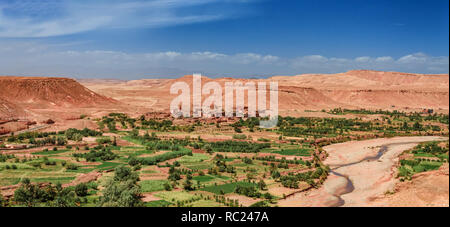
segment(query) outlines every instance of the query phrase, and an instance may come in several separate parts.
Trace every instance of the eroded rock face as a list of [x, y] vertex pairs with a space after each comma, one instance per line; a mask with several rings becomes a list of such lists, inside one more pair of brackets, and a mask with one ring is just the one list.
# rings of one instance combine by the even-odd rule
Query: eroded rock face
[[[16, 116], [18, 116], [24, 113], [24, 110], [20, 107], [13, 103], [4, 99], [0, 96], [0, 123], [5, 122], [9, 120], [11, 120]], [[2, 90], [0, 87], [0, 93], [1, 95]]]

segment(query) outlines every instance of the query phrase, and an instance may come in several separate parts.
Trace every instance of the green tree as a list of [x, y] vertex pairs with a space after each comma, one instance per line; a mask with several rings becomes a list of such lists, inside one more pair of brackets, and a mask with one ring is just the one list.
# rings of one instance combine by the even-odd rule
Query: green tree
[[75, 186], [75, 192], [77, 196], [79, 196], [83, 197], [87, 195], [88, 193], [88, 188], [87, 184], [83, 183], [81, 183]]
[[96, 124], [98, 124], [99, 130], [103, 131], [105, 129], [105, 125], [103, 121], [100, 121]]
[[40, 188], [40, 186], [36, 184], [32, 184], [28, 178], [23, 179], [20, 187], [15, 191], [14, 196], [14, 200], [20, 205], [24, 205], [30, 207], [36, 206], [65, 207], [71, 207], [80, 206], [81, 202], [80, 198], [76, 194], [71, 187], [63, 188], [59, 182], [56, 187], [50, 184], [44, 188]]
[[0, 192], [0, 209], [2, 207], [6, 207], [6, 202], [7, 202], [4, 198]]
[[167, 182], [164, 184], [164, 189], [167, 191], [171, 191], [172, 189], [171, 185]]
[[42, 197], [43, 192], [39, 187], [39, 186], [31, 184], [31, 183], [30, 179], [26, 178], [24, 178], [21, 183], [21, 185], [14, 193], [14, 200], [18, 203], [26, 206], [31, 207], [35, 206], [36, 203], [40, 202], [40, 198]]
[[192, 176], [191, 174], [187, 174], [186, 178], [186, 182], [185, 180], [183, 187], [184, 185], [184, 189], [190, 191], [194, 190], [193, 188], [193, 184], [191, 180], [192, 180]]
[[417, 121], [416, 121], [413, 126], [414, 130], [421, 130], [422, 129], [422, 125]]
[[113, 178], [107, 183], [106, 187], [103, 191], [103, 196], [99, 200], [99, 206], [106, 207], [139, 207], [143, 206], [141, 191], [140, 185], [138, 184], [139, 178], [138, 174], [127, 167], [121, 166], [115, 169], [115, 174]]
[[83, 138], [83, 135], [79, 133], [75, 133], [72, 137], [73, 142], [74, 141], [81, 142]]
[[265, 190], [267, 185], [266, 184], [264, 181], [264, 180], [261, 179], [258, 183], [258, 188], [261, 190]]
[[117, 141], [116, 136], [114, 136], [113, 143], [112, 145], [115, 146], [117, 146]]
[[402, 125], [403, 130], [407, 130], [408, 128], [409, 127], [407, 122], [403, 122], [403, 127]]
[[63, 146], [67, 144], [67, 140], [66, 139], [62, 137], [58, 137], [57, 140], [57, 145], [59, 146]]
[[55, 190], [55, 195], [53, 201], [49, 204], [52, 204], [49, 206], [58, 207], [74, 207], [78, 206], [81, 202], [79, 198], [77, 197], [76, 193], [69, 188], [63, 188], [61, 184], [59, 182], [54, 189], [48, 189], [51, 190]]
[[110, 121], [112, 122], [108, 122], [107, 126], [110, 132], [114, 132], [117, 131], [116, 126], [116, 122], [114, 121]]

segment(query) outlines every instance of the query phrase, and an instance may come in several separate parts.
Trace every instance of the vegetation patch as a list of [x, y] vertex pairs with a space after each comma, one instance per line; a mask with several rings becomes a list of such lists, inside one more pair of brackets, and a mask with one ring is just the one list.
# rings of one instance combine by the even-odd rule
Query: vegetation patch
[[170, 202], [181, 201], [185, 201], [190, 200], [196, 197], [196, 196], [187, 192], [181, 191], [176, 191], [178, 192], [172, 191], [168, 192], [160, 192], [156, 194], [155, 195], [155, 196], [163, 199]]
[[169, 201], [161, 200], [157, 200], [159, 201], [154, 201], [146, 202], [145, 205], [147, 207], [167, 207], [173, 204], [174, 203], [167, 202]]
[[141, 181], [140, 183], [142, 191], [143, 192], [149, 192], [162, 191], [166, 188], [163, 186], [169, 182], [166, 180], [144, 180], [146, 181]]
[[275, 153], [283, 155], [301, 156], [307, 156], [305, 157], [311, 156], [310, 150], [308, 149], [283, 149], [281, 150], [274, 151], [271, 153]]
[[209, 159], [209, 156], [204, 154], [197, 154], [197, 153], [190, 156], [184, 156], [177, 161], [181, 164], [197, 163], [202, 162]]
[[226, 194], [235, 192], [236, 188], [239, 186], [245, 187], [256, 186], [256, 184], [255, 183], [240, 181], [242, 182], [236, 182], [219, 185], [209, 186], [205, 187], [199, 190], [210, 192], [217, 194]]
[[36, 183], [50, 183], [55, 184], [59, 183], [63, 184], [68, 183], [74, 180], [76, 178], [74, 177], [49, 177], [45, 178], [30, 178], [31, 182]]
[[201, 182], [208, 182], [215, 179], [215, 177], [208, 175], [204, 175], [202, 176], [197, 176], [193, 177], [193, 180]]
[[428, 171], [437, 170], [441, 167], [444, 162], [448, 162], [449, 143], [448, 141], [443, 144], [442, 142], [430, 142], [422, 143], [410, 150], [404, 153], [412, 153], [414, 157], [400, 160], [400, 165], [398, 169], [398, 175], [401, 181], [410, 180], [414, 174]]
[[50, 150], [44, 151], [46, 150], [39, 152], [35, 152], [31, 154], [35, 155], [52, 155], [65, 153], [71, 151], [71, 150], [66, 149], [62, 149], [60, 150]]

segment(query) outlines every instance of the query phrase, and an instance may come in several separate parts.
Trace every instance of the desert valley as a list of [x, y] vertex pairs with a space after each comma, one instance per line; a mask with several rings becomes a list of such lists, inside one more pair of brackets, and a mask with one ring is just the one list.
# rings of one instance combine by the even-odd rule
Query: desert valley
[[202, 83], [214, 81], [222, 85], [230, 81], [279, 82], [279, 118], [277, 127], [272, 129], [258, 128], [261, 118], [238, 117], [196, 118], [172, 118], [169, 109], [170, 103], [177, 95], [170, 95], [171, 84], [182, 81], [192, 86], [192, 76], [170, 79], [119, 80], [0, 76], [0, 206], [147, 206], [151, 207], [182, 206], [206, 207], [269, 206], [449, 206], [449, 74], [431, 75], [361, 70], [335, 74], [309, 74], [293, 76], [276, 76], [265, 79], [202, 78]]

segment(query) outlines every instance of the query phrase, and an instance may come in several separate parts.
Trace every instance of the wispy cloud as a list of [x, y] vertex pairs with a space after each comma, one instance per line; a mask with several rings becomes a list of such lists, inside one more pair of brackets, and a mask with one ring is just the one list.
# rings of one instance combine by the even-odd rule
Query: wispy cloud
[[[102, 0], [98, 1], [78, 0], [14, 0], [12, 1], [0, 2], [0, 37], [45, 37], [66, 35], [89, 31], [101, 28], [124, 28], [143, 27], [148, 28], [183, 24], [198, 23], [223, 19], [240, 16], [246, 12], [240, 6], [252, 1], [234, 0], [123, 0]], [[216, 7], [219, 5], [224, 7]]]
[[383, 56], [377, 57], [363, 56], [352, 59], [342, 58], [330, 58], [318, 55], [302, 57], [291, 60], [291, 66], [295, 69], [310, 72], [341, 72], [356, 69], [365, 69], [387, 71], [396, 71], [416, 73], [449, 73], [449, 56], [440, 56], [436, 57], [421, 53], [414, 53], [396, 59], [390, 56]]
[[365, 56], [352, 58], [329, 57], [318, 55], [302, 56], [294, 58], [285, 58], [273, 55], [253, 53], [244, 53], [228, 54], [212, 52], [192, 52], [186, 53], [173, 51], [144, 53], [132, 53], [104, 50], [96, 50], [80, 51], [70, 45], [51, 45], [32, 42], [2, 41], [0, 45], [0, 75], [28, 75], [51, 76], [61, 76], [81, 78], [110, 78], [131, 79], [153, 77], [163, 78], [168, 77], [177, 77], [196, 72], [200, 72], [212, 77], [217, 76], [245, 77], [279, 75], [294, 75], [306, 73], [337, 73], [355, 69], [366, 69], [388, 71], [396, 71], [416, 73], [449, 73], [449, 56], [430, 56], [423, 53], [411, 54], [396, 58], [390, 56], [370, 57]]

